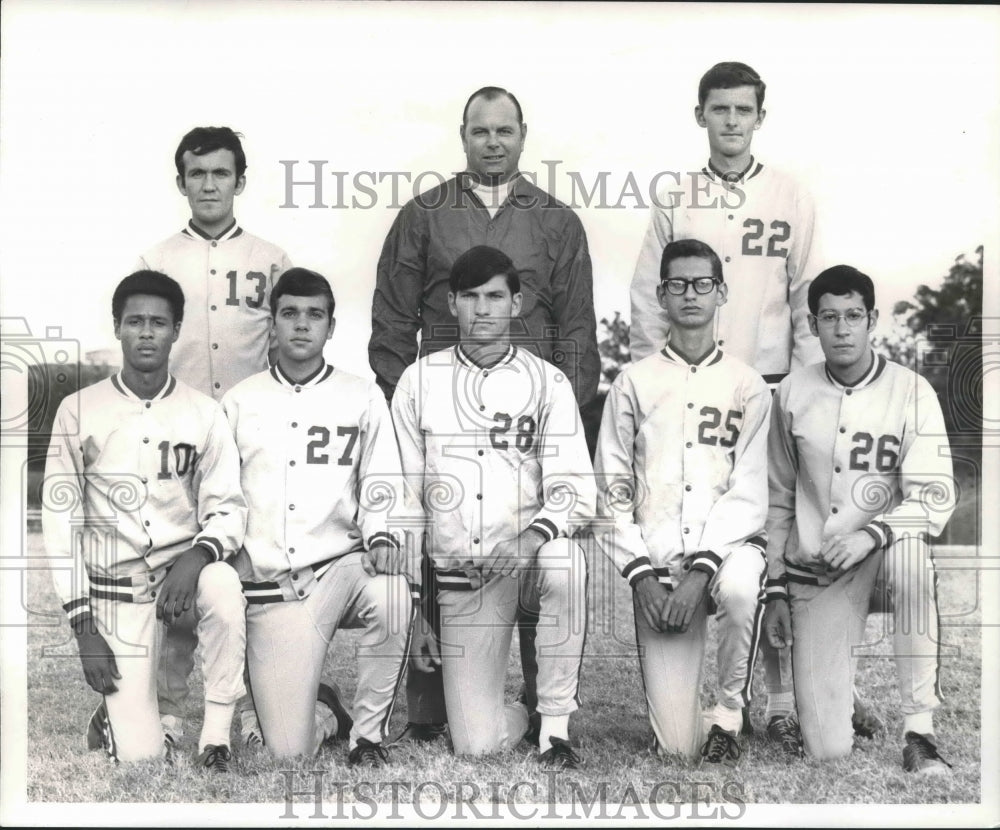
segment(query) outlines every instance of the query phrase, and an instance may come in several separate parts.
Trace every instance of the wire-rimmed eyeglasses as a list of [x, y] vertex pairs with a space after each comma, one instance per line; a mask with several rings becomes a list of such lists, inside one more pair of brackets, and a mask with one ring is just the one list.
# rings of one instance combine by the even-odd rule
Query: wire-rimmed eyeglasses
[[821, 312], [817, 315], [809, 315], [816, 321], [818, 325], [827, 328], [831, 328], [835, 326], [839, 320], [844, 319], [848, 326], [853, 328], [860, 325], [869, 318], [870, 312], [859, 309], [851, 309], [843, 313], [839, 313], [832, 311], [825, 311]]

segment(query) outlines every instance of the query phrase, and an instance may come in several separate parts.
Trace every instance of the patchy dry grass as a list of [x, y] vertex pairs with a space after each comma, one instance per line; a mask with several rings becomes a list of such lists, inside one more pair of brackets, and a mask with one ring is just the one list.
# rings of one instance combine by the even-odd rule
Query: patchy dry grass
[[[531, 748], [472, 761], [456, 758], [442, 745], [394, 747], [392, 766], [383, 771], [355, 771], [346, 766], [346, 745], [326, 750], [316, 759], [276, 762], [264, 752], [239, 751], [233, 773], [224, 777], [202, 775], [192, 764], [201, 717], [198, 702], [201, 679], [195, 672], [186, 739], [173, 768], [154, 762], [112, 767], [101, 753], [87, 751], [84, 737], [87, 721], [99, 698], [84, 684], [73, 641], [45, 572], [28, 574], [29, 610], [41, 614], [28, 632], [28, 744], [27, 793], [29, 802], [273, 802], [279, 819], [288, 788], [311, 790], [320, 774], [326, 802], [438, 802], [442, 795], [475, 816], [490, 816], [491, 805], [557, 801], [576, 805], [576, 816], [602, 817], [600, 802], [608, 803], [611, 817], [621, 801], [756, 803], [763, 804], [850, 803], [920, 804], [980, 802], [980, 674], [979, 585], [976, 571], [942, 571], [940, 588], [945, 654], [941, 670], [945, 702], [936, 719], [942, 752], [955, 765], [952, 776], [928, 780], [905, 775], [901, 768], [900, 720], [894, 667], [882, 615], [871, 615], [868, 629], [873, 655], [860, 660], [858, 686], [888, 727], [888, 735], [861, 743], [851, 756], [836, 763], [788, 762], [758, 734], [749, 740], [739, 768], [721, 773], [659, 760], [649, 750], [651, 739], [634, 649], [631, 609], [625, 584], [597, 562], [591, 578], [591, 612], [583, 679], [584, 707], [573, 718], [573, 736], [587, 762], [584, 769], [557, 775], [540, 771]], [[355, 685], [354, 633], [340, 632], [325, 670], [348, 691]], [[514, 645], [508, 677], [508, 691], [512, 697], [520, 681]], [[393, 735], [405, 722], [405, 703], [402, 699], [392, 722]], [[713, 700], [713, 671], [706, 670], [705, 704]], [[764, 725], [761, 699], [752, 708], [759, 733]], [[40, 549], [37, 532], [29, 539], [29, 551]], [[666, 806], [660, 818], [674, 817]]]

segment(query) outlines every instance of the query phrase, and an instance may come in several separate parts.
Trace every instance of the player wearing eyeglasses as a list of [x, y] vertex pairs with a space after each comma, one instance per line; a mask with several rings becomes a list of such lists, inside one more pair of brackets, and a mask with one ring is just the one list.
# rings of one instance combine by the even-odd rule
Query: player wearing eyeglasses
[[821, 345], [826, 360], [788, 375], [776, 391], [769, 437], [770, 490], [766, 632], [774, 648], [791, 648], [798, 712], [806, 753], [820, 759], [836, 759], [852, 751], [852, 687], [857, 647], [863, 643], [866, 617], [874, 586], [882, 580], [893, 597], [893, 639], [903, 716], [903, 770], [923, 774], [947, 773], [948, 765], [937, 753], [932, 715], [938, 704], [938, 623], [934, 568], [927, 538], [941, 533], [955, 506], [950, 450], [939, 403], [932, 387], [919, 375], [874, 353], [869, 337], [878, 319], [872, 279], [850, 266], [838, 265], [819, 274], [808, 290], [809, 326]]
[[[763, 528], [767, 510], [767, 430], [771, 396], [763, 378], [743, 362], [721, 351], [714, 338], [715, 318], [728, 293], [719, 256], [704, 242], [689, 239], [668, 243], [663, 250], [657, 299], [671, 327], [664, 348], [627, 368], [615, 379], [605, 405], [595, 464], [601, 498], [595, 536], [632, 587], [638, 646], [649, 715], [660, 755], [701, 756], [702, 763], [735, 765], [742, 752], [737, 736], [748, 700], [763, 611], [758, 601], [765, 572]], [[708, 614], [715, 613], [718, 630], [719, 700], [709, 714], [710, 731], [703, 737], [700, 694]]]

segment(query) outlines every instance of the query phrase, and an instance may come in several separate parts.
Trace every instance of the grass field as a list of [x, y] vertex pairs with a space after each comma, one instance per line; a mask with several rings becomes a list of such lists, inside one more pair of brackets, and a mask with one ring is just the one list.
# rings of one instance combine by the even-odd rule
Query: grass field
[[[173, 767], [153, 762], [112, 767], [102, 753], [86, 751], [85, 728], [99, 697], [85, 685], [72, 638], [45, 572], [28, 572], [26, 594], [35, 623], [28, 632], [27, 795], [28, 802], [274, 802], [273, 821], [281, 817], [290, 780], [298, 790], [314, 788], [313, 770], [320, 770], [326, 799], [411, 803], [449, 799], [481, 805], [545, 801], [585, 804], [603, 791], [612, 816], [619, 801], [689, 802], [693, 800], [770, 804], [845, 803], [871, 804], [972, 803], [980, 802], [980, 640], [979, 584], [977, 571], [947, 569], [945, 560], [939, 560], [943, 642], [941, 676], [945, 702], [936, 719], [941, 752], [954, 764], [952, 776], [921, 780], [902, 772], [898, 693], [884, 614], [874, 614], [869, 618], [867, 656], [859, 661], [858, 687], [888, 726], [888, 735], [860, 743], [850, 757], [834, 763], [789, 762], [764, 740], [762, 700], [756, 699], [751, 713], [758, 733], [747, 742], [743, 759], [735, 770], [723, 772], [660, 760], [650, 752], [651, 737], [634, 648], [631, 606], [623, 579], [609, 572], [603, 560], [592, 563], [590, 622], [583, 675], [584, 706], [573, 718], [572, 735], [587, 763], [582, 770], [547, 775], [536, 765], [534, 750], [523, 744], [512, 753], [472, 761], [453, 757], [444, 745], [402, 745], [393, 750], [393, 765], [382, 771], [348, 769], [344, 744], [323, 751], [317, 759], [277, 762], [263, 752], [239, 751], [234, 771], [226, 776], [206, 776], [191, 765], [200, 724], [200, 677], [194, 676], [187, 735], [180, 757]], [[351, 695], [354, 684], [354, 634], [338, 633], [325, 670]], [[508, 692], [512, 697], [520, 683], [520, 670], [513, 656], [508, 674]], [[703, 691], [706, 704], [713, 702], [713, 662], [709, 662]], [[405, 700], [400, 700], [393, 718], [391, 735], [405, 723]], [[40, 554], [39, 533], [29, 535], [29, 555]], [[309, 816], [309, 796], [299, 796], [300, 816]], [[758, 669], [756, 688], [759, 695], [763, 682]]]

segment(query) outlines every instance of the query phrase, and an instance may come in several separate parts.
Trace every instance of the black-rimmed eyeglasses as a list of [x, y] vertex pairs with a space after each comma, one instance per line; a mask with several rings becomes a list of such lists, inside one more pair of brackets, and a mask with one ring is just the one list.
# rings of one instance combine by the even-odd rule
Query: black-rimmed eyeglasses
[[692, 279], [676, 278], [669, 278], [660, 282], [665, 286], [668, 293], [677, 296], [685, 294], [689, 285], [693, 285], [695, 292], [702, 295], [710, 293], [713, 289], [720, 281], [713, 277], [701, 277]]

